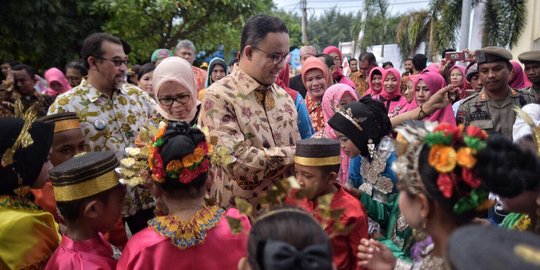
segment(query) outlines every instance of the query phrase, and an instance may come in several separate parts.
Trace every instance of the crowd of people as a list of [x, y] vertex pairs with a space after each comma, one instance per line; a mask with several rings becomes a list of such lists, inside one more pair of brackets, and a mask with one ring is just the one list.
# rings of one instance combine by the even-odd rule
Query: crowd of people
[[13, 61], [3, 61], [0, 91], [0, 269], [419, 269], [540, 269], [540, 51], [525, 52], [515, 58], [506, 48], [490, 47], [465, 52], [462, 61], [446, 56], [461, 52], [446, 50], [440, 63], [427, 64], [427, 57], [420, 53], [398, 65], [388, 62], [379, 67], [375, 56], [367, 51], [348, 61], [349, 69], [343, 69], [343, 55], [337, 46], [327, 46], [320, 54], [315, 46], [301, 46], [301, 70], [295, 75], [289, 65], [290, 38], [286, 24], [277, 17], [258, 15], [249, 19], [242, 30], [237, 58], [228, 65], [224, 59], [215, 58], [204, 68], [193, 66], [197, 49], [190, 40], [180, 40], [174, 51], [157, 48], [147, 64], [129, 65], [129, 47], [124, 40], [106, 33], [91, 33], [82, 44], [80, 62], [69, 63], [64, 70], [52, 67], [41, 78], [31, 66]]

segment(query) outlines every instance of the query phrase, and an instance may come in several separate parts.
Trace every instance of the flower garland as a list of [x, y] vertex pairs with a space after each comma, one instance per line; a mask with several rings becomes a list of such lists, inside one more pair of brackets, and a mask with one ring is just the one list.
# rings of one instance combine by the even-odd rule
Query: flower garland
[[196, 147], [192, 153], [180, 159], [170, 161], [165, 167], [163, 163], [163, 159], [160, 154], [160, 150], [165, 142], [163, 136], [167, 127], [166, 125], [162, 125], [153, 140], [149, 150], [148, 162], [152, 175], [152, 179], [157, 182], [162, 183], [164, 182], [166, 177], [173, 179], [178, 179], [178, 181], [184, 184], [188, 184], [201, 174], [207, 172], [209, 167], [209, 160], [208, 156], [212, 146], [205, 141], [200, 142]]
[[[472, 170], [476, 163], [475, 154], [486, 146], [487, 133], [475, 126], [469, 126], [464, 130], [463, 126], [454, 127], [446, 123], [441, 123], [430, 133], [426, 134], [425, 141], [431, 148], [429, 155], [429, 164], [436, 169], [439, 174], [437, 181], [437, 185], [442, 194], [446, 198], [451, 198], [455, 195], [461, 197], [455, 204], [453, 208], [454, 213], [459, 214], [475, 209], [480, 210], [484, 209], [489, 206], [488, 193], [481, 185], [480, 179], [473, 174]], [[469, 193], [464, 190], [460, 190], [459, 183], [461, 180], [472, 189]], [[461, 173], [460, 178], [456, 173], [455, 168], [459, 165]]]

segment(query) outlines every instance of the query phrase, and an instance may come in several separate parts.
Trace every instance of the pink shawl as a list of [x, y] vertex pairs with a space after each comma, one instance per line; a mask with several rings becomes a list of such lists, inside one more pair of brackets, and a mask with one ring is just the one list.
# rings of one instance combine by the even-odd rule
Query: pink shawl
[[[61, 94], [67, 91], [71, 88], [67, 79], [62, 71], [57, 68], [52, 68], [48, 69], [44, 74], [45, 79], [46, 79], [49, 86], [48, 87], [45, 92], [45, 94], [50, 95], [56, 95]], [[62, 89], [60, 92], [54, 91], [50, 86], [50, 84], [55, 81], [62, 85]]]
[[514, 75], [512, 79], [508, 84], [509, 84], [511, 88], [516, 89], [521, 89], [530, 87], [532, 85], [531, 83], [526, 76], [519, 62], [515, 61], [511, 61], [512, 67], [513, 65]]
[[372, 68], [367, 79], [367, 80], [369, 87], [367, 91], [365, 92], [364, 96], [371, 95], [372, 98], [374, 99], [378, 99], [378, 97], [380, 94], [382, 90], [378, 92], [376, 92], [373, 90], [372, 81], [374, 71], [378, 70], [381, 74], [381, 77], [384, 73], [384, 69], [381, 67], [376, 67]]
[[[349, 93], [353, 96], [355, 101], [359, 101], [355, 90], [348, 85], [339, 83], [333, 85], [326, 90], [322, 99], [322, 103], [323, 117], [326, 124], [335, 113], [335, 109], [339, 106], [341, 99], [345, 93]], [[350, 157], [341, 149], [340, 160], [340, 171], [338, 175], [338, 184], [344, 184], [347, 182], [349, 169]], [[333, 129], [327, 124], [324, 129], [325, 138], [338, 139]]]
[[[446, 86], [445, 79], [437, 72], [424, 71], [414, 83], [415, 90], [419, 81], [424, 81], [428, 87], [431, 96], [438, 91]], [[456, 126], [456, 122], [453, 110], [451, 105], [449, 105], [444, 108], [437, 110], [428, 117], [424, 119], [432, 122], [437, 121], [440, 123], [444, 122], [448, 123], [453, 126]]]

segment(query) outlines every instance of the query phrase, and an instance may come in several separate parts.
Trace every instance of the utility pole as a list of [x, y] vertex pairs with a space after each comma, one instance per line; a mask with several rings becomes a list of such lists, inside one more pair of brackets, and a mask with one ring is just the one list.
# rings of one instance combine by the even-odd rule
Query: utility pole
[[300, 4], [302, 11], [302, 44], [305, 45], [303, 46], [308, 45], [307, 28], [307, 0], [300, 0]]
[[461, 25], [460, 30], [460, 39], [459, 50], [462, 50], [466, 48], [469, 48], [469, 35], [470, 25], [471, 7], [472, 5], [471, 0], [463, 0], [462, 3]]

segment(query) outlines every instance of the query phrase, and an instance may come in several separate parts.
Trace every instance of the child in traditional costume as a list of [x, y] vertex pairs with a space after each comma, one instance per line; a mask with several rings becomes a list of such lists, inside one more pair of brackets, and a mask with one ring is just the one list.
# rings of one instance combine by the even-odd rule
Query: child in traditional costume
[[44, 267], [48, 259], [60, 243], [60, 235], [58, 231], [58, 226], [51, 214], [43, 210], [35, 204], [30, 192], [30, 188], [42, 188], [48, 177], [47, 172], [50, 166], [48, 158], [53, 137], [54, 124], [37, 122], [31, 123], [37, 117], [33, 109], [29, 109], [23, 119], [17, 118], [0, 118], [0, 151], [2, 158], [0, 169], [0, 269], [39, 269]]
[[405, 223], [398, 207], [398, 195], [395, 188], [397, 178], [391, 167], [397, 158], [395, 153], [393, 140], [390, 136], [391, 126], [383, 104], [368, 97], [364, 97], [360, 101], [349, 104], [344, 110], [337, 113], [330, 119], [329, 124], [334, 130], [340, 139], [343, 148], [348, 155], [352, 157], [349, 172], [349, 179], [348, 186], [352, 187], [351, 192], [358, 197], [366, 209], [369, 219], [369, 233], [372, 237], [382, 242], [392, 250], [395, 256], [409, 261], [409, 250], [413, 242], [412, 232]]
[[329, 270], [334, 269], [332, 263], [332, 255], [330, 241], [325, 232], [317, 221], [308, 213], [300, 209], [288, 207], [273, 210], [260, 216], [255, 222], [249, 234], [247, 258], [242, 258], [238, 267], [239, 270], [256, 270], [269, 269], [292, 270], [298, 269], [311, 270]]
[[[54, 123], [55, 127], [53, 140], [51, 148], [50, 159], [51, 163], [55, 167], [67, 160], [80, 153], [86, 151], [87, 147], [84, 137], [80, 128], [80, 121], [76, 113], [70, 112], [65, 112], [46, 116], [39, 118], [38, 121], [46, 123]], [[33, 189], [32, 192], [34, 194], [36, 204], [52, 214], [57, 222], [60, 222], [56, 208], [56, 203], [51, 182], [49, 181], [40, 189]]]
[[[340, 168], [340, 149], [339, 142], [335, 140], [323, 138], [313, 139], [300, 140], [296, 145], [295, 162], [295, 171], [296, 177], [301, 187], [301, 191], [305, 194], [308, 200], [308, 204], [307, 208], [321, 223], [328, 235], [335, 235], [331, 240], [333, 255], [333, 261], [336, 265], [338, 269], [357, 269], [357, 259], [355, 255], [357, 251], [357, 247], [360, 239], [368, 237], [368, 229], [367, 216], [361, 203], [336, 183], [336, 178]], [[329, 194], [333, 194], [331, 201], [329, 205], [330, 210], [344, 210], [338, 220], [326, 219], [319, 206], [319, 198]], [[351, 229], [347, 231], [337, 231], [340, 226]]]
[[120, 252], [102, 237], [102, 233], [106, 232], [113, 228], [120, 217], [126, 189], [120, 182], [115, 170], [120, 164], [113, 152], [92, 152], [79, 155], [65, 162], [51, 170], [50, 174], [58, 209], [67, 227], [60, 246], [48, 262], [46, 269], [115, 269]]
[[153, 140], [149, 153], [148, 163], [150, 167], [152, 182], [149, 187], [153, 195], [165, 204], [168, 210], [168, 215], [155, 217], [148, 222], [148, 227], [136, 234], [128, 241], [118, 265], [118, 269], [168, 269], [172, 266], [176, 269], [237, 269], [239, 260], [246, 254], [247, 235], [240, 233], [236, 234], [232, 232], [227, 220], [232, 219], [237, 220], [243, 231], [249, 231], [250, 225], [247, 217], [240, 214], [238, 210], [233, 208], [226, 210], [218, 206], [209, 206], [204, 204], [204, 198], [208, 177], [209, 158], [208, 153], [210, 147], [201, 131], [184, 122], [174, 122], [162, 126]]

